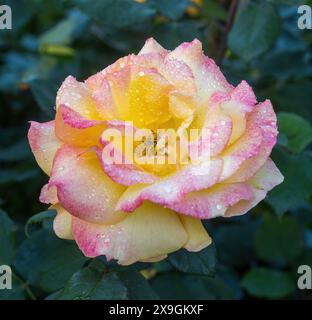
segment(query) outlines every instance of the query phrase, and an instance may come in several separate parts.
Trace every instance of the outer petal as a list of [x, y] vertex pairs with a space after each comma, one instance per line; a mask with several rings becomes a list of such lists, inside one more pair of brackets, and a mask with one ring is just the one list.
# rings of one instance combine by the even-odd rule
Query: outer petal
[[114, 208], [120, 196], [124, 192], [124, 187], [116, 184], [103, 172], [97, 157], [94, 151], [88, 151], [68, 146], [64, 146], [56, 153], [51, 177], [49, 183], [49, 187], [53, 186], [57, 188], [57, 196], [61, 205], [71, 214], [85, 220], [96, 223], [114, 223], [122, 219], [126, 215], [120, 212], [115, 212]]
[[181, 201], [169, 205], [168, 207], [180, 213], [194, 217], [197, 219], [208, 219], [224, 215], [227, 209], [234, 205], [242, 200], [252, 200], [254, 196], [253, 188], [248, 184], [219, 184], [209, 189], [202, 191], [190, 193]]
[[240, 108], [241, 108], [246, 112], [251, 112], [254, 108], [257, 102], [257, 100], [252, 88], [251, 87], [244, 79], [232, 92], [231, 94], [231, 98], [234, 102], [238, 103]]
[[47, 122], [43, 123], [40, 123], [32, 121], [31, 126], [28, 133], [28, 138], [31, 149], [35, 157], [38, 164], [41, 168], [46, 174], [50, 175], [52, 167], [53, 159], [57, 150], [63, 143], [55, 136], [54, 131], [54, 121]]
[[198, 252], [211, 244], [212, 240], [203, 226], [201, 221], [197, 219], [188, 216], [182, 215], [180, 215], [180, 218], [188, 234], [188, 238], [187, 243], [183, 246], [189, 251]]
[[169, 206], [174, 203], [181, 201], [188, 193], [208, 188], [216, 183], [219, 179], [223, 165], [222, 160], [218, 159], [195, 165], [189, 165], [179, 172], [151, 185], [134, 185], [128, 188], [119, 200], [116, 207], [117, 210], [122, 210], [128, 212], [132, 212], [142, 204], [146, 200], [166, 206]]
[[[204, 129], [206, 133], [200, 137], [200, 139], [193, 141], [189, 144], [189, 154], [192, 155], [194, 150], [208, 150], [208, 154], [211, 158], [221, 153], [225, 148], [231, 136], [232, 128], [232, 122], [231, 118], [224, 114], [221, 109], [218, 105], [211, 105], [205, 115], [204, 122], [201, 126], [200, 122], [196, 125], [204, 131]], [[194, 124], [191, 125], [194, 126]]]
[[244, 134], [232, 145], [228, 148], [226, 148], [222, 155], [221, 155], [224, 161], [224, 165], [223, 170], [221, 177], [221, 182], [228, 178], [235, 173], [246, 160], [254, 156], [258, 155], [260, 150], [263, 139], [263, 135], [262, 130], [260, 127], [254, 125], [250, 125], [246, 130]]
[[138, 209], [124, 220], [114, 225], [103, 225], [88, 223], [75, 218], [73, 220], [73, 234], [78, 245], [87, 257], [95, 257], [99, 255], [104, 255], [109, 259], [117, 259], [120, 264], [124, 265], [128, 265], [137, 261], [147, 260], [163, 256], [180, 248], [187, 242], [187, 234], [178, 216], [172, 211], [150, 203], [146, 203]]
[[246, 201], [241, 201], [226, 211], [225, 216], [242, 215], [255, 206], [262, 200], [264, 199], [268, 191], [269, 191], [279, 184], [283, 182], [284, 178], [283, 176], [275, 165], [273, 161], [269, 158], [263, 166], [249, 182], [249, 183], [253, 188], [254, 195], [255, 195], [253, 199]]
[[60, 105], [58, 109], [56, 114], [55, 125], [55, 129], [57, 137], [64, 142], [71, 145], [79, 147], [89, 147], [98, 145], [101, 134], [105, 127], [105, 121], [88, 120], [72, 109], [64, 105]]
[[150, 38], [148, 39], [147, 39], [144, 45], [141, 50], [140, 49], [139, 55], [151, 53], [160, 53], [165, 54], [169, 51], [165, 49], [155, 40], [156, 39]]
[[64, 81], [59, 89], [57, 93], [56, 102], [56, 109], [58, 109], [60, 105], [64, 105], [70, 107], [79, 114], [87, 119], [92, 119], [97, 120], [101, 119], [101, 118], [96, 109], [96, 105], [91, 95], [91, 93], [87, 86], [83, 83], [79, 82], [72, 76], [68, 76]]
[[117, 114], [116, 113], [116, 106], [114, 101], [112, 92], [111, 87], [108, 81], [109, 80], [103, 79], [102, 83], [100, 84], [98, 88], [95, 89], [92, 95], [92, 97], [96, 103], [96, 108], [101, 117], [105, 119], [112, 119], [116, 118]]
[[232, 144], [238, 139], [242, 136], [246, 129], [247, 125], [247, 113], [251, 112], [254, 108], [257, 101], [254, 93], [252, 89], [246, 81], [242, 81], [238, 86], [228, 93], [223, 91], [218, 91], [214, 92], [210, 98], [209, 103], [210, 107], [211, 106], [219, 105], [223, 113], [230, 117], [232, 122], [232, 131], [231, 136], [228, 142], [228, 146]]
[[181, 90], [181, 93], [195, 95], [197, 90], [196, 87], [195, 78], [191, 69], [187, 64], [180, 60], [172, 59], [168, 59], [166, 54], [156, 53], [149, 53], [136, 56], [133, 60], [131, 66], [131, 74], [133, 78], [138, 74], [140, 74], [153, 71], [158, 73], [174, 86], [175, 90]]
[[206, 101], [212, 94], [214, 92], [218, 90], [224, 91], [228, 91], [232, 89], [232, 87], [226, 80], [220, 70], [212, 59], [204, 56], [201, 43], [199, 40], [196, 39], [191, 42], [187, 42], [183, 43], [174, 50], [168, 54], [168, 59], [174, 59], [182, 61], [188, 65], [191, 69], [195, 77], [198, 91], [200, 97]]
[[123, 69], [128, 67], [135, 56], [136, 55], [129, 55], [119, 59], [115, 62], [99, 72], [94, 75], [90, 76], [85, 82], [85, 83], [92, 92], [98, 89], [102, 83], [104, 79], [108, 80], [108, 77]]
[[276, 116], [273, 109], [271, 102], [267, 100], [257, 105], [252, 113], [248, 116], [248, 122], [262, 129], [262, 136], [263, 136], [261, 144], [259, 151], [256, 155], [245, 161], [239, 169], [226, 181], [227, 183], [240, 182], [245, 181], [249, 179], [262, 167], [268, 158], [273, 148], [276, 143], [277, 137], [277, 123]]
[[50, 207], [51, 209], [55, 209], [57, 211], [57, 215], [54, 220], [53, 225], [54, 232], [55, 232], [58, 237], [64, 239], [73, 240], [74, 238], [72, 232], [72, 216], [63, 208], [59, 205], [55, 205]]
[[58, 204], [57, 191], [56, 187], [52, 186], [49, 185], [49, 184], [45, 184], [41, 190], [40, 197], [39, 196], [40, 202], [47, 204]]

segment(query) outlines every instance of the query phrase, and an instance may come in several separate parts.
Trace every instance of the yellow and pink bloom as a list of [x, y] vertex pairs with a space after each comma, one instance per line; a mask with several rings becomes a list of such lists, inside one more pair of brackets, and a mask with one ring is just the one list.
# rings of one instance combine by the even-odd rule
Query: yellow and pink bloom
[[[203, 54], [201, 44], [198, 40], [182, 44], [173, 51], [166, 50], [153, 39], [148, 39], [138, 55], [130, 55], [120, 59], [100, 72], [79, 83], [72, 75], [65, 79], [57, 94], [55, 120], [44, 123], [31, 122], [29, 133], [30, 146], [40, 167], [50, 176], [49, 183], [42, 188], [40, 201], [51, 205], [58, 212], [54, 222], [54, 231], [60, 238], [74, 239], [85, 255], [89, 257], [104, 255], [109, 259], [117, 259], [120, 264], [126, 265], [139, 261], [158, 261], [163, 259], [171, 252], [184, 248], [190, 251], [200, 251], [212, 242], [200, 220], [222, 216], [227, 217], [244, 214], [262, 200], [270, 190], [283, 181], [283, 177], [269, 156], [277, 138], [276, 116], [269, 99], [259, 104], [251, 87], [243, 80], [236, 88], [228, 83], [214, 61]], [[209, 157], [196, 164], [178, 165], [106, 163], [103, 151], [104, 147], [112, 143], [101, 136], [106, 128], [113, 128], [122, 132], [130, 121], [136, 128], [147, 128], [152, 130], [172, 128], [176, 130], [209, 129]]]

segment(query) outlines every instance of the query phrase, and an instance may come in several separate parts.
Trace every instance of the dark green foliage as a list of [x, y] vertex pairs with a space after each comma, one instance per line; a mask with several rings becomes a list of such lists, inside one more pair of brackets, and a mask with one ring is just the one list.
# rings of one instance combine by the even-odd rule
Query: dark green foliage
[[0, 241], [1, 245], [0, 250], [0, 265], [7, 264], [5, 265], [10, 265], [14, 259], [16, 247], [16, 239], [17, 227], [14, 223], [3, 210], [0, 210]]
[[14, 265], [18, 271], [28, 283], [41, 289], [47, 292], [51, 292], [61, 288], [63, 285], [73, 273], [83, 265], [86, 259], [77, 247], [74, 242], [59, 239], [49, 230], [44, 229], [32, 234], [29, 238], [25, 240], [19, 248], [16, 257]]
[[258, 4], [247, 6], [240, 11], [237, 16], [233, 27], [229, 36], [229, 48], [236, 54], [248, 61], [266, 52], [274, 43], [280, 31], [280, 27], [281, 23], [280, 18], [276, 9], [273, 5], [265, 2], [259, 3]]
[[216, 256], [214, 244], [213, 244], [208, 247], [198, 252], [191, 253], [184, 249], [178, 251], [171, 254], [168, 259], [173, 266], [178, 270], [182, 272], [193, 274], [214, 275], [216, 263]]
[[[312, 148], [312, 32], [297, 29], [297, 7], [303, 1], [291, 0], [253, 0], [241, 1], [233, 20], [232, 28], [225, 33], [231, 1], [204, 0], [197, 14], [186, 9], [193, 4], [188, 0], [146, 0], [143, 4], [132, 0], [56, 0], [50, 1], [24, 0], [4, 2], [13, 7], [13, 30], [0, 30], [0, 265], [10, 265], [13, 273], [13, 290], [0, 290], [0, 299], [198, 299], [289, 299], [306, 298], [311, 292], [301, 291], [296, 287], [298, 266], [302, 264], [312, 265]], [[204, 222], [213, 240], [213, 245], [197, 253], [190, 253], [183, 249], [169, 255], [167, 259], [158, 263], [137, 263], [130, 267], [122, 267], [101, 257], [94, 259], [85, 258], [73, 241], [57, 239], [52, 230], [52, 223], [56, 212], [39, 203], [40, 188], [48, 181], [36, 164], [27, 142], [28, 120], [47, 121], [53, 119], [56, 91], [66, 76], [71, 75], [83, 80], [126, 54], [138, 51], [148, 37], [154, 37], [165, 47], [171, 49], [183, 42], [197, 38], [202, 41], [205, 52], [217, 61], [230, 83], [237, 84], [244, 78], [252, 85], [259, 101], [270, 98], [278, 115], [279, 133], [278, 143], [271, 156], [285, 177], [285, 181], [269, 193], [268, 197], [246, 215], [229, 219], [216, 219]]]

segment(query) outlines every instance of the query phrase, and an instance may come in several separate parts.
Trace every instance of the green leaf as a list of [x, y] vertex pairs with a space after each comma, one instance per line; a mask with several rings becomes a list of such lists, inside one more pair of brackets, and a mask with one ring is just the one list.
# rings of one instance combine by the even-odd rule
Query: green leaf
[[52, 227], [53, 220], [55, 216], [55, 211], [53, 210], [48, 210], [39, 213], [33, 216], [26, 222], [25, 229], [25, 233], [27, 237], [31, 237], [30, 236], [34, 231], [38, 231], [38, 227], [42, 227], [48, 229]]
[[278, 123], [279, 131], [287, 136], [288, 140], [288, 145], [289, 150], [300, 153], [302, 151], [311, 143], [312, 139], [312, 126], [307, 121], [297, 114], [285, 112], [280, 112], [278, 115]]
[[71, 275], [83, 265], [87, 259], [86, 259], [73, 241], [68, 241], [59, 239], [49, 231], [45, 229], [39, 231], [32, 234], [30, 238], [26, 239], [21, 245], [18, 250], [14, 264], [17, 270], [28, 283], [41, 289], [47, 292], [52, 292], [57, 290], [64, 286], [65, 282], [69, 279]]
[[274, 299], [283, 298], [289, 295], [295, 291], [296, 287], [293, 280], [287, 273], [278, 271], [272, 269], [264, 268], [253, 268], [244, 276], [241, 284], [246, 290], [250, 295], [260, 298], [265, 298]]
[[218, 276], [229, 287], [233, 290], [234, 298], [236, 300], [242, 299], [243, 295], [243, 291], [240, 284], [240, 277], [237, 273], [235, 269], [230, 266], [222, 265], [223, 264], [218, 264]]
[[229, 287], [219, 278], [212, 278], [207, 276], [197, 275], [191, 275], [174, 272], [167, 273], [161, 274], [152, 279], [152, 286], [161, 298], [159, 299], [180, 300], [194, 300], [201, 299], [199, 300], [234, 299], [234, 291]]
[[284, 182], [270, 191], [266, 199], [267, 202], [273, 206], [277, 214], [281, 215], [288, 210], [292, 210], [304, 207], [308, 205], [309, 198], [312, 193], [312, 169], [311, 165], [312, 157], [311, 153], [291, 154], [278, 149], [273, 152], [272, 157], [278, 167], [284, 176]]
[[170, 254], [168, 259], [173, 266], [179, 271], [186, 273], [209, 275], [215, 275], [216, 259], [216, 252], [215, 247], [212, 243], [211, 245], [204, 249], [198, 252], [188, 252], [187, 250], [183, 249]]
[[165, 0], [152, 0], [152, 2], [155, 8], [163, 15], [169, 18], [173, 19], [177, 19], [182, 17], [186, 9], [190, 4], [190, 0], [169, 0], [171, 1]]
[[299, 257], [303, 250], [304, 246], [303, 232], [295, 218], [289, 216], [285, 216], [280, 219], [276, 216], [272, 215], [265, 215], [263, 222], [257, 231], [255, 238], [255, 247], [257, 256], [261, 259], [267, 262], [281, 264], [283, 265], [295, 261]]
[[312, 122], [312, 109], [310, 106], [310, 101], [312, 101], [312, 91], [311, 89], [312, 85], [312, 81], [295, 81], [297, 82], [286, 83], [277, 87], [273, 86], [270, 90], [265, 93], [265, 97], [269, 96], [272, 100], [273, 106], [279, 111], [295, 112], [300, 115], [305, 119]]
[[157, 295], [152, 289], [148, 281], [146, 281], [142, 275], [138, 271], [131, 268], [122, 268], [116, 271], [117, 276], [120, 280], [127, 289], [127, 297], [131, 300], [152, 300], [159, 299]]
[[47, 298], [50, 300], [118, 300], [123, 300], [127, 299], [127, 289], [119, 279], [116, 273], [109, 273], [99, 272], [90, 268], [85, 268], [80, 270], [74, 274], [63, 289], [57, 293]]
[[75, 55], [75, 50], [68, 46], [61, 45], [55, 44], [45, 44], [47, 45], [42, 45], [40, 48], [40, 53], [49, 55], [54, 56], [66, 57], [70, 57]]
[[102, 258], [104, 257], [99, 257], [92, 260], [88, 266], [76, 272], [67, 283], [64, 288], [49, 296], [47, 299], [52, 300], [76, 299], [81, 300], [113, 300], [118, 299], [125, 300], [153, 300], [158, 299], [158, 297], [149, 284], [139, 272], [133, 267], [113, 267]]
[[229, 48], [236, 54], [245, 60], [249, 61], [259, 56], [268, 50], [273, 44], [279, 35], [281, 22], [278, 14], [274, 6], [266, 2], [260, 2], [252, 6], [243, 7], [243, 8], [238, 14], [236, 18], [232, 29], [229, 35]]
[[46, 79], [34, 79], [29, 81], [29, 85], [34, 97], [40, 108], [46, 115], [51, 117], [53, 116], [55, 112], [54, 110], [56, 93], [57, 91], [57, 87], [55, 83]]
[[83, 13], [78, 11], [74, 11], [70, 16], [64, 19], [59, 22], [49, 30], [47, 31], [38, 38], [39, 44], [40, 46], [45, 45], [57, 44], [58, 45], [67, 45], [71, 44], [74, 39], [84, 31], [87, 25], [89, 18]]
[[112, 27], [121, 28], [132, 26], [145, 22], [151, 18], [156, 12], [148, 3], [144, 3], [140, 4], [135, 1], [131, 0], [94, 0], [90, 6], [90, 0], [73, 0], [73, 3], [85, 13], [89, 15], [98, 22], [105, 25]]
[[13, 221], [8, 217], [7, 213], [0, 209], [0, 265], [10, 265], [13, 261], [15, 255], [16, 247], [16, 239], [17, 227]]
[[[306, 76], [310, 76], [311, 72], [311, 68], [308, 67], [305, 58], [305, 51], [308, 49], [301, 48], [296, 50], [295, 51], [293, 47], [297, 44], [288, 43], [287, 39], [286, 42], [289, 47], [288, 51], [279, 49], [273, 50], [266, 54], [253, 65], [259, 72], [263, 78], [266, 76], [272, 76], [279, 80], [280, 84], [281, 83], [286, 80], [290, 79], [303, 78]], [[291, 65], [288, 61], [292, 61]], [[300, 44], [303, 42], [299, 42]]]

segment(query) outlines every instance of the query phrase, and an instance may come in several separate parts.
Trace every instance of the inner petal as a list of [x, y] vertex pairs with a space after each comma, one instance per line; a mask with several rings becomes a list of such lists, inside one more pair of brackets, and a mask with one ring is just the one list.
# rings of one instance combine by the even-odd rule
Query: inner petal
[[129, 89], [129, 120], [133, 121], [135, 126], [142, 128], [147, 128], [156, 129], [158, 125], [169, 120], [171, 116], [169, 112], [169, 93], [171, 86], [161, 75], [154, 71], [149, 70], [147, 71], [142, 71], [135, 75], [131, 81]]

